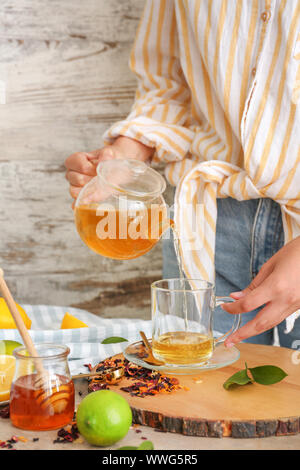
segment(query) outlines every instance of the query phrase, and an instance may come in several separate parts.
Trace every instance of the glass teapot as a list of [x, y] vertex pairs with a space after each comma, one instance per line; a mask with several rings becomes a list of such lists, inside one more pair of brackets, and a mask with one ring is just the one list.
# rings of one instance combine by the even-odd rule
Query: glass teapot
[[120, 160], [114, 159], [100, 162], [97, 167], [97, 175], [81, 191], [76, 201], [75, 208], [75, 220], [78, 233], [86, 245], [100, 255], [115, 259], [131, 259], [136, 258], [148, 252], [158, 241], [165, 230], [171, 226], [167, 214], [167, 207], [162, 195], [166, 187], [166, 182], [160, 174], [143, 162], [131, 159], [127, 160]]

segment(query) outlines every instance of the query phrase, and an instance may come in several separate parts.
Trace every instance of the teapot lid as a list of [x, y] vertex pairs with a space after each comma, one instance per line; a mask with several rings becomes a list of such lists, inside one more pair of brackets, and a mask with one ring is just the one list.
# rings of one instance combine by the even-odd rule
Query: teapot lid
[[163, 193], [166, 187], [165, 179], [156, 171], [145, 163], [144, 162], [132, 159], [124, 160], [113, 159], [100, 162], [97, 167], [97, 175], [101, 178], [110, 186], [120, 192], [128, 195], [142, 198], [158, 196]]

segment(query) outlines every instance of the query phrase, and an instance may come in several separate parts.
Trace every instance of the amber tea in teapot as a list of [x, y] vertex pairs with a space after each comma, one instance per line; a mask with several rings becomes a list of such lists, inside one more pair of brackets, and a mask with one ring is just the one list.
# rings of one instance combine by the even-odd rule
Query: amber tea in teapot
[[[132, 259], [140, 256], [151, 250], [161, 236], [164, 230], [164, 226], [168, 224], [167, 220], [164, 221], [163, 212], [158, 208], [147, 208], [138, 215], [134, 216], [125, 211], [119, 210], [105, 210], [100, 214], [97, 208], [86, 205], [81, 205], [75, 209], [75, 217], [77, 229], [82, 239], [90, 249], [103, 256], [116, 259]], [[151, 234], [153, 228], [154, 218], [156, 222], [157, 234]], [[111, 228], [109, 228], [109, 221], [111, 220]], [[145, 226], [144, 232], [143, 225]]]
[[98, 163], [97, 176], [90, 181], [81, 191], [75, 205], [75, 220], [78, 233], [86, 245], [95, 252], [103, 256], [116, 259], [132, 259], [147, 253], [158, 241], [166, 229], [170, 227], [171, 222], [167, 216], [167, 209], [162, 194], [166, 186], [165, 181], [161, 175], [144, 163], [134, 160], [109, 160]]

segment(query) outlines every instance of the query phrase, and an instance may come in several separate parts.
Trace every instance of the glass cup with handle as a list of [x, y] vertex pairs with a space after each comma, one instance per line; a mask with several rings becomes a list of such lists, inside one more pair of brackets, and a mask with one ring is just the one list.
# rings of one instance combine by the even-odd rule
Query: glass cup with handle
[[[214, 291], [214, 285], [208, 281], [197, 279], [178, 279], [162, 279], [151, 284], [152, 336], [152, 348], [154, 357], [163, 361], [168, 365], [183, 367], [199, 365], [206, 363], [212, 357], [215, 347], [224, 342], [227, 337], [240, 327], [241, 315], [233, 315], [233, 324], [231, 329], [220, 337], [214, 338], [213, 331], [213, 319], [215, 308], [226, 302], [234, 302], [231, 297], [216, 297]], [[229, 315], [223, 311], [223, 315]]]

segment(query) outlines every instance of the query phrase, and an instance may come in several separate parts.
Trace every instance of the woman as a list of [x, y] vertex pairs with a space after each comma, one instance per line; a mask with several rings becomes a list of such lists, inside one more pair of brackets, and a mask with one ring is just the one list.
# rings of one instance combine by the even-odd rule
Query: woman
[[[189, 203], [195, 212], [200, 204], [203, 208], [203, 233], [196, 234], [196, 249], [188, 249], [183, 242], [183, 258], [187, 277], [215, 279], [217, 296], [231, 293], [234, 303], [223, 305], [224, 310], [232, 314], [242, 313], [242, 327], [225, 341], [228, 347], [242, 340], [272, 345], [274, 338], [274, 328], [277, 324], [281, 346], [292, 347], [293, 341], [300, 337], [300, 319], [294, 323], [300, 304], [300, 222], [299, 107], [297, 103], [299, 79], [298, 33], [300, 12], [298, 0], [210, 0], [147, 0], [130, 59], [131, 68], [138, 78], [138, 88], [134, 105], [127, 119], [112, 126], [104, 136], [105, 148], [88, 153], [76, 153], [67, 158], [66, 166], [71, 195], [76, 198], [82, 185], [95, 175], [95, 161], [110, 158], [133, 158], [166, 163], [166, 177], [176, 188], [175, 215], [182, 241], [189, 237], [191, 228], [184, 209]], [[167, 260], [174, 258], [170, 244], [164, 248], [164, 277], [176, 277], [178, 267]], [[225, 332], [231, 322], [228, 315], [216, 316], [215, 329]]]

